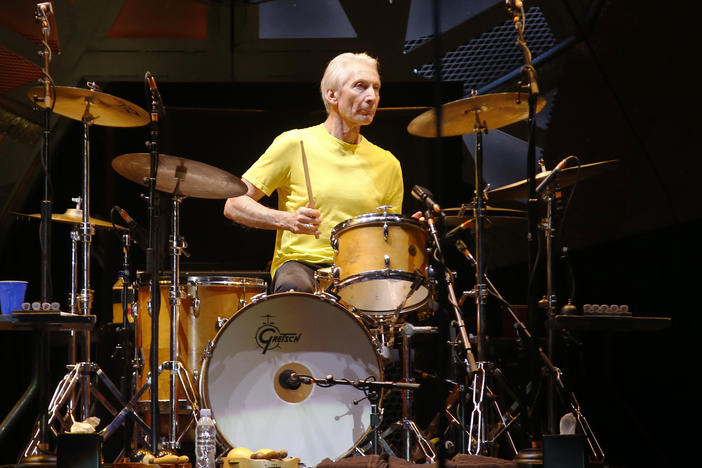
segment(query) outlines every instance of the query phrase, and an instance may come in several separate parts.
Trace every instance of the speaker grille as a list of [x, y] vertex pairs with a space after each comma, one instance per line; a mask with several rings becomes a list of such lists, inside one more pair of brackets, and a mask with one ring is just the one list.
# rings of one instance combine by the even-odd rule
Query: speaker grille
[[[442, 81], [458, 81], [463, 83], [464, 95], [469, 95], [472, 89], [479, 89], [520, 67], [524, 64], [524, 58], [520, 48], [515, 44], [518, 34], [511, 20], [509, 20], [491, 30], [447, 53], [441, 59]], [[555, 44], [555, 38], [540, 8], [536, 6], [525, 11], [526, 23], [524, 36], [533, 58], [545, 52]], [[434, 78], [434, 63], [421, 65], [414, 72], [428, 79]], [[431, 40], [432, 36], [406, 41], [404, 51], [407, 52]]]

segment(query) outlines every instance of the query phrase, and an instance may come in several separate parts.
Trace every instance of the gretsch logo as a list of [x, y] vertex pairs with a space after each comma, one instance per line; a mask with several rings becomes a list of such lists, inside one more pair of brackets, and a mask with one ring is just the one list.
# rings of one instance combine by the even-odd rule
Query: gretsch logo
[[301, 333], [291, 332], [281, 332], [272, 320], [273, 316], [269, 315], [264, 315], [264, 322], [257, 330], [255, 339], [258, 347], [262, 349], [262, 354], [264, 354], [268, 351], [280, 348], [283, 343], [298, 343], [301, 337]]

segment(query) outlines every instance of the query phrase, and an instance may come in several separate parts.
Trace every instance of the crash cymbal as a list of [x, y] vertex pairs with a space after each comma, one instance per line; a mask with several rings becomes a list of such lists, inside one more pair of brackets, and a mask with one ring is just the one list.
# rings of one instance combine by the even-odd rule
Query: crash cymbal
[[[441, 136], [455, 136], [474, 133], [476, 129], [476, 118], [479, 119], [481, 129], [488, 131], [506, 126], [525, 119], [529, 116], [528, 97], [525, 93], [502, 93], [474, 96], [444, 104], [441, 108], [442, 119], [441, 128]], [[433, 138], [437, 136], [435, 109], [430, 109], [413, 119], [407, 127], [409, 133], [416, 136]], [[545, 98], [538, 96], [536, 109], [537, 113], [543, 109], [546, 103]]]
[[[74, 209], [67, 209], [63, 214], [56, 213], [52, 214], [51, 219], [53, 221], [72, 224], [79, 224], [83, 222], [83, 214], [82, 210], [73, 208]], [[126, 227], [96, 218], [89, 217], [89, 223], [93, 226], [97, 227], [112, 228], [119, 230], [128, 230]], [[41, 219], [41, 213], [27, 214], [12, 212], [16, 215], [32, 218]]]
[[[190, 160], [185, 158], [161, 154], [158, 158], [158, 168], [156, 180], [156, 189], [169, 194], [190, 197], [212, 199], [220, 199], [233, 197], [245, 194], [247, 190], [246, 185], [237, 177], [225, 171], [198, 161]], [[151, 158], [149, 153], [133, 153], [117, 156], [112, 162], [112, 166], [119, 174], [132, 181], [145, 186], [149, 185], [147, 179], [150, 175]]]
[[[527, 212], [521, 210], [491, 207], [491, 206], [484, 207], [485, 223], [485, 227], [506, 222], [521, 221], [527, 219]], [[465, 223], [464, 228], [472, 227], [475, 219], [474, 214], [474, 204], [466, 204], [461, 207], [443, 209], [445, 216], [447, 226], [458, 226]]]
[[[563, 169], [557, 174], [557, 178], [560, 188], [564, 188], [574, 184], [577, 181], [593, 176], [613, 168], [618, 164], [618, 160], [608, 160], [600, 162], [582, 165], [578, 168], [577, 166]], [[492, 203], [519, 199], [528, 197], [528, 180], [525, 179], [496, 189], [487, 191], [486, 195], [488, 200]], [[550, 171], [544, 171], [536, 174], [535, 179], [536, 186], [552, 172]]]
[[[83, 122], [84, 118], [92, 125], [96, 125], [116, 127], [135, 127], [147, 125], [150, 120], [149, 113], [140, 107], [120, 98], [96, 91], [88, 89], [68, 87], [55, 87], [55, 95], [49, 94], [48, 106], [50, 107], [54, 98], [53, 112], [72, 119]], [[44, 102], [45, 91], [43, 86], [32, 87], [28, 92], [28, 97], [40, 107], [44, 108], [48, 105]]]

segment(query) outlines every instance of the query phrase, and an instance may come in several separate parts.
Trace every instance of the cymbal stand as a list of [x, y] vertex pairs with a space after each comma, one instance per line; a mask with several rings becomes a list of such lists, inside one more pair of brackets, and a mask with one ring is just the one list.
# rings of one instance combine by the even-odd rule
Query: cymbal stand
[[[188, 372], [178, 359], [178, 338], [180, 299], [180, 254], [187, 248], [187, 244], [179, 234], [180, 230], [180, 204], [185, 197], [173, 195], [172, 200], [172, 234], [170, 240], [172, 266], [172, 275], [169, 296], [171, 325], [170, 336], [170, 359], [161, 366], [170, 370], [170, 401], [169, 438], [165, 445], [170, 449], [179, 449], [179, 442], [177, 420], [177, 405], [178, 401], [177, 394], [179, 381], [191, 406], [193, 415], [199, 414], [199, 408], [192, 382]], [[185, 178], [185, 167], [176, 169], [176, 177], [180, 180]], [[178, 182], [174, 191], [177, 194], [179, 183]], [[189, 426], [194, 423], [191, 419]]]
[[604, 462], [605, 455], [594, 433], [582, 411], [579, 403], [575, 395], [572, 391], [568, 391], [564, 382], [562, 371], [554, 365], [548, 355], [532, 336], [527, 328], [520, 320], [509, 304], [500, 294], [487, 277], [486, 280], [494, 296], [501, 301], [512, 318], [516, 327], [532, 346], [545, 368], [545, 372], [552, 377], [557, 388], [569, 398], [569, 409], [586, 438], [590, 455], [598, 462]]
[[[131, 283], [130, 260], [130, 250], [133, 240], [130, 232], [121, 234], [123, 257], [122, 269], [119, 274], [122, 284], [120, 295], [120, 301], [122, 313], [122, 321], [119, 335], [121, 339], [115, 351], [115, 357], [122, 359], [122, 372], [120, 378], [120, 390], [123, 395], [130, 395], [135, 387], [136, 376], [135, 371], [136, 360], [135, 343], [130, 338], [134, 338], [134, 325], [130, 325], [129, 318], [132, 311], [132, 305], [135, 300]], [[122, 454], [128, 458], [131, 453], [132, 445], [133, 424], [130, 420], [125, 425]]]
[[476, 166], [475, 173], [474, 213], [475, 223], [475, 274], [476, 282], [474, 292], [477, 314], [477, 353], [479, 361], [485, 361], [487, 357], [486, 334], [486, 325], [487, 289], [485, 282], [485, 268], [483, 238], [485, 203], [485, 186], [482, 179], [483, 171], [483, 148], [482, 141], [483, 133], [488, 133], [484, 122], [481, 122], [479, 111], [476, 111], [474, 128], [475, 138], [475, 162]]
[[[98, 389], [96, 380], [102, 382], [117, 401], [123, 404], [126, 403], [118, 389], [96, 363], [91, 361], [90, 332], [85, 330], [82, 334], [82, 361], [76, 359], [68, 366], [70, 370], [62, 379], [49, 402], [45, 430], [52, 430], [56, 436], [77, 421], [84, 421], [89, 417], [91, 409], [91, 397], [95, 397], [113, 415], [118, 413]], [[90, 287], [90, 248], [94, 228], [89, 221], [90, 209], [89, 195], [90, 191], [90, 154], [89, 131], [94, 119], [90, 112], [93, 98], [85, 98], [85, 109], [82, 117], [83, 129], [82, 155], [83, 161], [82, 188], [82, 220], [73, 241], [81, 243], [81, 286], [80, 293], [76, 295], [77, 288], [74, 282], [72, 286], [72, 305], [81, 315], [90, 315], [92, 303], [92, 291]], [[23, 452], [23, 457], [28, 458], [38, 453], [46, 445], [43, 439], [40, 443], [39, 439], [45, 431], [41, 426], [35, 433]], [[77, 401], [80, 401], [78, 419], [74, 415]], [[94, 83], [88, 83], [89, 88], [94, 91], [97, 87]], [[77, 260], [77, 251], [73, 250], [73, 261]], [[61, 416], [61, 410], [66, 404], [66, 414]], [[58, 423], [58, 428], [53, 427], [53, 423]], [[74, 280], [77, 275], [71, 273]]]

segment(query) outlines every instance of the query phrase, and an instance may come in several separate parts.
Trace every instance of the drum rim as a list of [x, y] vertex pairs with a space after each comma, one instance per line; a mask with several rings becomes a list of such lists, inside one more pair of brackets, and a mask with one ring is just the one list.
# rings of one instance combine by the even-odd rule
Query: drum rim
[[[198, 389], [203, 408], [211, 408], [209, 392], [205, 392], [207, 387], [208, 377], [207, 373], [212, 354], [220, 337], [232, 322], [234, 318], [245, 310], [271, 298], [277, 299], [286, 296], [300, 296], [314, 298], [330, 304], [338, 308], [343, 312], [348, 314], [360, 327], [367, 337], [369, 342], [374, 349], [379, 371], [379, 381], [384, 379], [385, 371], [382, 356], [378, 352], [369, 330], [360, 315], [345, 307], [330, 295], [318, 295], [308, 292], [288, 291], [265, 295], [241, 308], [220, 328], [212, 339], [205, 347], [206, 351], [200, 369], [200, 378], [198, 384]], [[359, 438], [355, 440], [348, 450], [334, 458], [336, 460], [344, 458], [353, 452], [356, 447], [368, 437], [372, 430], [370, 425]], [[229, 447], [235, 447], [218, 428], [217, 437]], [[380, 410], [387, 393], [383, 390], [377, 405]]]
[[[240, 285], [247, 286], [258, 286], [267, 287], [267, 281], [263, 278], [255, 276], [238, 276], [218, 275], [196, 274], [182, 272], [179, 276], [179, 285], [183, 286], [196, 284], [205, 286], [214, 285], [223, 285], [236, 286]], [[159, 277], [159, 285], [165, 285], [171, 284], [172, 275], [162, 273]], [[147, 273], [139, 270], [135, 282], [139, 287], [148, 286], [148, 282], [143, 281], [143, 276]], [[201, 278], [206, 278], [205, 281], [198, 280]]]
[[[256, 277], [245, 277], [225, 276], [189, 275], [185, 275], [186, 283], [183, 284], [194, 284], [207, 286], [210, 285], [244, 285], [249, 286], [253, 285], [266, 286], [266, 282], [264, 279]], [[206, 281], [198, 280], [200, 278], [208, 278]], [[181, 274], [182, 279], [184, 275]]]
[[343, 231], [349, 229], [365, 225], [371, 225], [388, 223], [399, 224], [408, 224], [418, 228], [423, 231], [424, 229], [422, 224], [419, 220], [399, 214], [391, 213], [366, 213], [346, 220], [338, 224], [332, 229], [331, 234], [332, 239], [337, 235]]
[[[426, 296], [422, 300], [415, 304], [402, 310], [401, 314], [413, 312], [421, 308], [427, 304], [431, 297], [430, 281], [424, 276], [402, 270], [384, 270], [370, 270], [365, 272], [352, 275], [334, 285], [337, 295], [343, 288], [352, 284], [375, 280], [398, 279], [408, 281], [413, 281], [420, 277], [424, 280], [417, 290], [426, 290]], [[360, 311], [365, 315], [387, 316], [395, 313], [395, 309], [383, 309], [379, 310], [363, 309], [353, 306], [356, 310]]]

